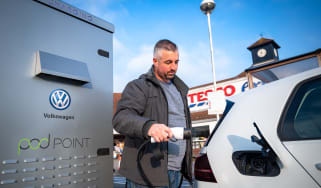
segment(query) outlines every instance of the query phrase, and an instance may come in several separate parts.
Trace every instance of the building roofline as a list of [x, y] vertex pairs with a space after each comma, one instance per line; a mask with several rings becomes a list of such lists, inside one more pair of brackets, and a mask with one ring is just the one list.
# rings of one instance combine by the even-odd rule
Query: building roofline
[[271, 39], [265, 38], [261, 37], [263, 38], [261, 38], [257, 41], [248, 47], [247, 49], [250, 50], [256, 47], [258, 47], [268, 43], [272, 43], [274, 44], [276, 48], [280, 48], [280, 47], [275, 41]]
[[[246, 76], [246, 73], [245, 72], [241, 72], [241, 73], [237, 75], [237, 76], [222, 80], [218, 81], [217, 82], [217, 83], [221, 83], [236, 79], [241, 78]], [[200, 88], [208, 86], [213, 85], [213, 82], [212, 82], [210, 83], [209, 83], [193, 87], [189, 88], [191, 89], [189, 90], [194, 89]]]

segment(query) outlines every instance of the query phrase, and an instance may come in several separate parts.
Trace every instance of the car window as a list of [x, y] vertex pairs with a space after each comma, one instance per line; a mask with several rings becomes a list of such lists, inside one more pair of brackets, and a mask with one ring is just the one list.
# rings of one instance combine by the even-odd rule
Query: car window
[[321, 139], [321, 78], [309, 81], [300, 86], [296, 91], [291, 101], [288, 109], [286, 112], [283, 124], [280, 126], [282, 127], [280, 136], [283, 141], [305, 140], [308, 139]]

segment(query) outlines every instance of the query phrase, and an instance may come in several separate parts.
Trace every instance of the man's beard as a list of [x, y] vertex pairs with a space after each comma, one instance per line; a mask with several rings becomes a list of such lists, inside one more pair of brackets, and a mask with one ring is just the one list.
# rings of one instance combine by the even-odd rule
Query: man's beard
[[174, 78], [175, 74], [175, 72], [170, 72], [172, 71], [169, 72], [164, 75], [167, 81], [168, 80], [172, 80]]

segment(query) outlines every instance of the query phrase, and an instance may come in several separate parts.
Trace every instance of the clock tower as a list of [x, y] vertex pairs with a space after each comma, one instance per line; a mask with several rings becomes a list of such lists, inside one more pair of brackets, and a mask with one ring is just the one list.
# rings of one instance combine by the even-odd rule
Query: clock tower
[[265, 38], [261, 37], [263, 38], [261, 38], [253, 44], [247, 48], [247, 49], [251, 51], [253, 64], [254, 65], [262, 64], [280, 60], [279, 59], [278, 50], [280, 47], [274, 40]]

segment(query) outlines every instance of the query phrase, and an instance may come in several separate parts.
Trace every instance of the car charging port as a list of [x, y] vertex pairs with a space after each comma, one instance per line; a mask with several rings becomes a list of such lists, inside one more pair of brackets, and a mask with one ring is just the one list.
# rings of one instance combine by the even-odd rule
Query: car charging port
[[276, 176], [280, 174], [280, 168], [277, 163], [277, 156], [260, 131], [256, 123], [254, 122], [253, 124], [256, 129], [258, 134], [260, 138], [254, 135], [251, 136], [251, 141], [261, 146], [263, 148], [259, 151], [237, 151], [232, 154], [232, 159], [234, 163], [234, 164], [240, 173], [244, 175], [255, 176]]

